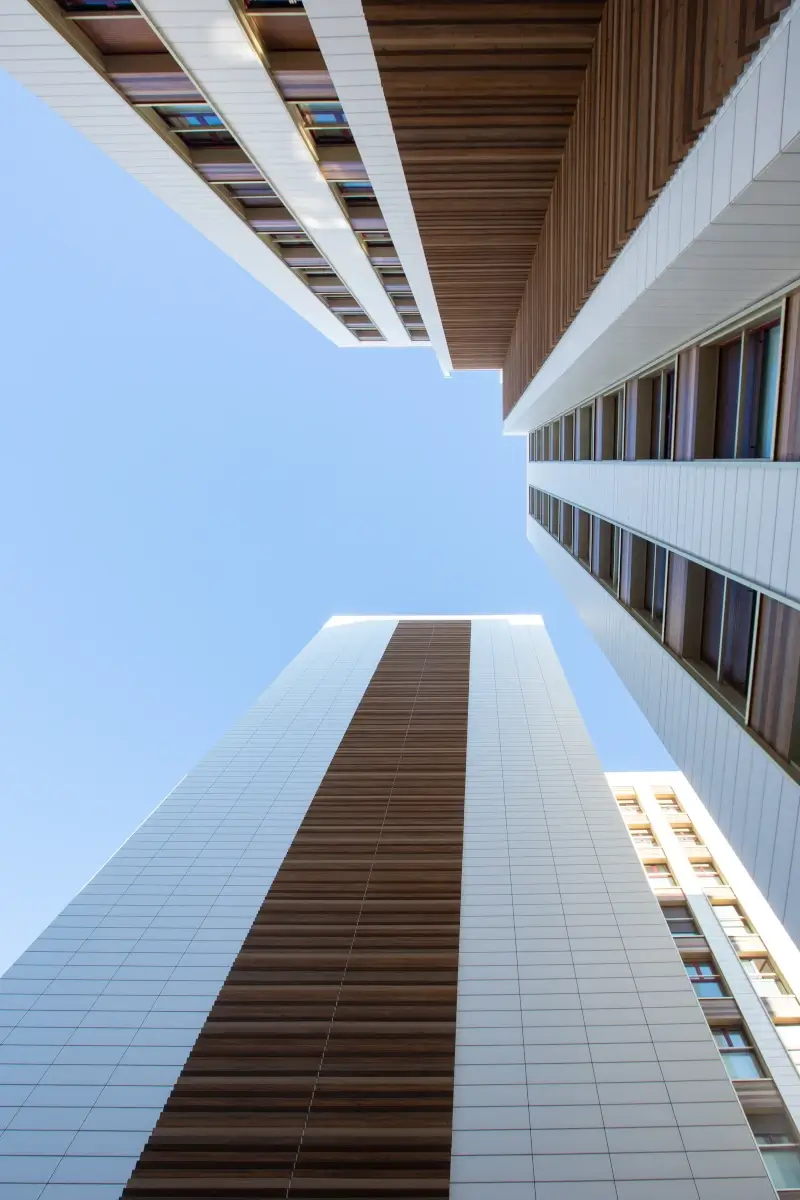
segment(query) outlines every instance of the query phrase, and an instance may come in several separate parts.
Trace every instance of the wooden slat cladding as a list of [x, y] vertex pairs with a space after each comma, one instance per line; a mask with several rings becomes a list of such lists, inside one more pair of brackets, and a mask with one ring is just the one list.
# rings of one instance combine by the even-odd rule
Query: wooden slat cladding
[[798, 692], [800, 685], [800, 612], [767, 596], [761, 596], [750, 722], [754, 728], [785, 760], [795, 756], [797, 732], [795, 726]]
[[236, 1200], [257, 1197], [447, 1200], [449, 1181], [467, 726], [470, 622], [399, 622], [124, 1193], [125, 1199], [172, 1200], [179, 1196]]
[[456, 368], [498, 368], [502, 366], [605, 0], [421, 0], [364, 0], [364, 9], [452, 360]]
[[553, 190], [504, 365], [504, 414], [508, 414], [722, 101], [788, 0], [608, 0]]

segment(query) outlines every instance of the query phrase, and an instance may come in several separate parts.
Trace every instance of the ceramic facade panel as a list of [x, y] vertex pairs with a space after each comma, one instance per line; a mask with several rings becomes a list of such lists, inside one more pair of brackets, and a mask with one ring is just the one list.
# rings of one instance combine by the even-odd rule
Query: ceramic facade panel
[[528, 464], [528, 484], [708, 565], [781, 598], [800, 604], [800, 570], [794, 570], [791, 547], [796, 537], [800, 548], [800, 465], [792, 462], [769, 464], [744, 460], [720, 463], [713, 461], [665, 462], [647, 460], [632, 462], [537, 462]]
[[[754, 1195], [765, 1186], [765, 1172], [671, 938], [635, 853], [544, 627], [516, 627], [502, 622], [472, 622], [468, 740], [451, 1197], [513, 1192], [537, 1200], [560, 1194], [571, 1199], [618, 1195], [628, 1180], [646, 1180], [668, 1200], [677, 1200], [705, 1168], [692, 1166], [681, 1141], [684, 1128], [703, 1138], [703, 1127], [735, 1124]], [[660, 1062], [666, 1046], [695, 1069], [691, 1079]]]

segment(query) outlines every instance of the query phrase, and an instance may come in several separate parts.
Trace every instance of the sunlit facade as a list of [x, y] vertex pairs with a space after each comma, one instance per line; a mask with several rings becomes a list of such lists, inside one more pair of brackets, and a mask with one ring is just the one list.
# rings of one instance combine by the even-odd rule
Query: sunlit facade
[[[628, 812], [623, 820], [539, 616], [477, 618], [334, 618], [210, 753], [182, 781], [1, 980], [0, 1031], [0, 1192], [5, 1200], [175, 1200], [175, 1196], [276, 1197], [520, 1198], [685, 1200], [686, 1194], [776, 1200], [771, 1177], [793, 1181], [797, 1163], [794, 1110], [800, 1081], [783, 1028], [797, 1009], [790, 959], [736, 882], [735, 901], [760, 935], [757, 987], [785, 980], [787, 992], [760, 1000], [740, 965], [738, 978], [712, 937], [681, 942], [652, 872], [669, 858], [631, 842]], [[705, 919], [699, 898], [676, 878], [668, 899]], [[733, 1043], [738, 1069], [710, 1027], [709, 1004]], [[700, 986], [748, 992], [750, 1006], [696, 989]]]

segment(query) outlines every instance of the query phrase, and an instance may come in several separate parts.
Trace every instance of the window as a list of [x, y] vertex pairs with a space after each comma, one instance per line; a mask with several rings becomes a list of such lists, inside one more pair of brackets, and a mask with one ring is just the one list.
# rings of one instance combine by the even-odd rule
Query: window
[[728, 995], [715, 963], [709, 960], [688, 963], [684, 964], [686, 972], [692, 984], [696, 995], [701, 998], [715, 998], [724, 997]]
[[764, 997], [780, 996], [787, 994], [787, 989], [777, 974], [771, 961], [765, 957], [741, 959], [743, 966], [759, 996]]
[[656, 799], [660, 809], [665, 815], [672, 816], [677, 816], [684, 815], [682, 810], [674, 794], [670, 792], [664, 792], [656, 795]]
[[721, 1055], [726, 1070], [731, 1079], [756, 1079], [765, 1077], [765, 1073], [755, 1052], [750, 1044], [745, 1030], [741, 1027], [714, 1029], [714, 1038]]
[[638, 798], [635, 793], [631, 792], [630, 794], [616, 794], [615, 797], [620, 808], [625, 813], [635, 813], [642, 816], [642, 810], [639, 803]]
[[562, 456], [565, 461], [572, 461], [575, 457], [575, 412], [570, 412], [565, 415], [563, 419], [563, 454]]
[[660, 630], [663, 620], [666, 578], [666, 552], [664, 548], [646, 541], [645, 567], [644, 612]]
[[668, 459], [672, 457], [672, 447], [674, 420], [674, 395], [675, 373], [673, 368], [662, 372], [659, 389], [659, 423], [660, 441], [658, 457], [662, 459]]
[[565, 502], [563, 506], [562, 519], [561, 539], [566, 548], [572, 553], [574, 552], [574, 526], [575, 526], [573, 506]]
[[725, 882], [717, 870], [715, 865], [711, 863], [693, 863], [694, 874], [703, 882], [704, 886], [725, 886]]
[[719, 666], [720, 644], [721, 640], [725, 582], [724, 577], [717, 572], [706, 570], [705, 577], [700, 649], [700, 658], [716, 672]]
[[339, 102], [331, 100], [324, 101], [310, 101], [298, 103], [297, 108], [306, 127], [328, 129], [335, 128], [348, 128], [348, 122], [342, 106]]
[[575, 509], [575, 524], [574, 551], [580, 561], [588, 568], [590, 552], [590, 519], [588, 514], [581, 510]]
[[753, 729], [785, 760], [800, 765], [800, 611], [762, 594], [759, 601], [751, 706], [749, 717]]
[[594, 446], [595, 458], [599, 460], [612, 460], [621, 458], [623, 450], [623, 400], [622, 393], [613, 393], [598, 398], [595, 405], [595, 425]]
[[692, 830], [683, 830], [679, 829], [675, 831], [675, 837], [682, 845], [689, 846], [701, 846], [703, 844], [697, 834]]
[[729, 579], [725, 583], [724, 631], [720, 677], [744, 697], [747, 693], [753, 640], [756, 602], [755, 590]]
[[212, 129], [224, 129], [224, 124], [220, 116], [208, 104], [187, 104], [165, 105], [156, 106], [156, 111], [166, 122], [173, 129], [185, 131]]
[[714, 458], [733, 459], [736, 453], [736, 433], [741, 357], [741, 336], [719, 348], [719, 356], [715, 427], [714, 432]]
[[646, 863], [643, 868], [653, 887], [677, 887], [676, 882], [667, 865], [659, 864]]
[[591, 403], [583, 406], [578, 410], [577, 442], [578, 450], [577, 458], [581, 460], [591, 460], [594, 456], [594, 436], [593, 406]]
[[757, 1139], [771, 1181], [776, 1190], [786, 1189], [790, 1190], [800, 1188], [800, 1151], [797, 1146], [767, 1147]]
[[714, 906], [714, 913], [726, 934], [730, 937], [751, 934], [753, 930], [749, 922], [743, 915], [736, 904], [721, 904]]
[[618, 574], [617, 564], [618, 558], [618, 528], [600, 517], [592, 517], [592, 573], [609, 586], [616, 589]]
[[749, 332], [746, 338], [746, 359], [739, 416], [739, 457], [772, 459], [778, 397], [781, 337], [780, 323], [776, 321], [766, 327]]
[[[670, 366], [651, 378], [639, 381], [639, 412], [643, 414], [646, 423], [645, 405], [649, 410], [649, 457], [653, 459], [670, 459], [672, 455], [675, 399], [675, 373], [674, 366]], [[649, 404], [646, 400], [648, 388], [650, 397]]]
[[664, 915], [673, 938], [680, 938], [694, 936], [700, 936], [700, 932], [689, 908], [685, 905], [671, 905], [662, 909]]
[[636, 846], [641, 848], [660, 849], [659, 844], [653, 834], [647, 831], [634, 831], [631, 835], [633, 841]]
[[748, 1114], [748, 1120], [768, 1171], [773, 1186], [777, 1189], [787, 1189], [800, 1188], [800, 1150], [798, 1146], [798, 1136], [785, 1113]]

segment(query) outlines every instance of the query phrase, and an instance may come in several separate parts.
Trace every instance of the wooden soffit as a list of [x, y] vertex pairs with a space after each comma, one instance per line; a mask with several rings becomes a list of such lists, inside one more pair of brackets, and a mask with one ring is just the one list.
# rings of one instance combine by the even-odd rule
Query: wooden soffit
[[453, 364], [457, 368], [500, 368], [503, 364], [558, 167], [606, 0], [364, 0], [364, 9]]

